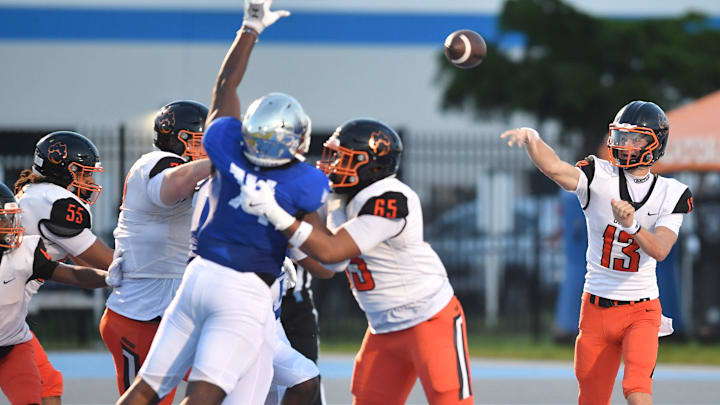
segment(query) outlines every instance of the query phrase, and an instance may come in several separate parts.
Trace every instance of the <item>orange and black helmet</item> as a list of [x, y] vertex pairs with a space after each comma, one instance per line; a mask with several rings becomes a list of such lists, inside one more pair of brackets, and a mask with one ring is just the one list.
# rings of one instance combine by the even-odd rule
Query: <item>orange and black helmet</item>
[[382, 122], [371, 119], [354, 119], [341, 125], [325, 143], [321, 160], [317, 162], [317, 167], [329, 176], [333, 189], [336, 193], [354, 194], [371, 184], [377, 181], [397, 173], [399, 169], [403, 150], [402, 140], [394, 130]]
[[12, 192], [5, 184], [0, 183], [0, 253], [5, 250], [20, 247], [24, 233], [24, 229], [21, 225], [20, 214], [21, 216], [21, 210], [18, 205]]
[[669, 136], [669, 121], [663, 110], [653, 102], [639, 101], [633, 101], [620, 109], [614, 120], [609, 126], [609, 134], [607, 146], [610, 152], [610, 160], [613, 165], [623, 168], [630, 168], [640, 166], [650, 166], [664, 155], [665, 150]]
[[57, 131], [49, 134], [40, 139], [36, 145], [33, 168], [35, 174], [46, 177], [47, 181], [67, 189], [78, 196], [81, 200], [89, 204], [93, 204], [97, 200], [103, 188], [92, 180], [88, 181], [88, 174], [103, 172], [98, 149], [89, 139], [79, 133], [68, 131]]
[[157, 114], [154, 121], [154, 145], [161, 150], [177, 154], [191, 160], [207, 157], [202, 146], [202, 138], [205, 127], [205, 121], [208, 114], [208, 108], [202, 104], [194, 101], [184, 100], [166, 104]]

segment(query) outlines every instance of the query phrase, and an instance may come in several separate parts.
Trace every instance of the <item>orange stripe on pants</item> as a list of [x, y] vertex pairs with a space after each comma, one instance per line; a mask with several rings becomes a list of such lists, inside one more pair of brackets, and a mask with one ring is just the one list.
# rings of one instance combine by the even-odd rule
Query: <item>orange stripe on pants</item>
[[433, 405], [466, 404], [473, 404], [465, 322], [464, 314], [460, 302], [454, 296], [445, 308], [426, 321], [405, 330], [380, 334], [373, 334], [367, 331], [355, 361], [351, 386], [355, 405], [385, 405], [404, 404], [417, 378], [419, 377], [429, 403]]
[[[159, 326], [159, 322], [150, 322], [133, 320], [116, 313], [107, 307], [100, 321], [100, 332], [103, 341], [113, 356], [116, 372], [116, 382], [121, 396], [129, 387], [148, 354], [152, 341]], [[163, 398], [159, 405], [171, 405], [175, 394], [176, 388]]]
[[635, 392], [652, 394], [652, 375], [656, 362], [658, 346], [658, 335], [661, 319], [661, 307], [659, 299], [624, 305], [603, 308], [589, 301], [590, 294], [583, 293], [579, 326], [580, 332], [576, 340], [574, 369], [579, 385], [578, 405], [605, 405], [610, 403], [614, 383], [622, 357], [625, 363], [624, 375], [622, 383], [625, 398]]
[[63, 378], [62, 373], [54, 368], [50, 362], [47, 355], [36, 336], [33, 333], [33, 337], [30, 342], [33, 346], [35, 362], [40, 372], [42, 387], [42, 398], [57, 397], [61, 397], [63, 392]]
[[29, 341], [14, 346], [7, 355], [0, 360], [0, 388], [8, 399], [12, 405], [40, 404], [42, 387], [40, 373], [34, 360], [34, 352], [32, 343]]

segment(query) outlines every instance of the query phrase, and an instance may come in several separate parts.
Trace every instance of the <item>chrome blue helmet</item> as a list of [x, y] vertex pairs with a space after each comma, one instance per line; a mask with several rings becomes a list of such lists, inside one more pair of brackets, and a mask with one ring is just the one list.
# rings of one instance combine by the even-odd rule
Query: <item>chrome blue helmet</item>
[[304, 160], [304, 155], [308, 150], [310, 141], [311, 121], [298, 101], [288, 95], [281, 93], [271, 93], [252, 102], [244, 115], [242, 128], [244, 143], [244, 153], [250, 162], [258, 166], [265, 167], [279, 166], [288, 163], [294, 159]]

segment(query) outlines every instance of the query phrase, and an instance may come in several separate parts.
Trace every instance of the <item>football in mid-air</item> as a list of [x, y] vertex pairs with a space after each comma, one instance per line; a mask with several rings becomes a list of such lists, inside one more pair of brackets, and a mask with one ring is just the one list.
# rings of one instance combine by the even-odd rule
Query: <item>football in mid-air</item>
[[463, 29], [454, 32], [447, 36], [444, 43], [444, 50], [446, 58], [457, 67], [464, 69], [469, 69], [475, 67], [481, 63], [486, 56], [487, 48], [485, 41], [479, 34], [471, 30]]

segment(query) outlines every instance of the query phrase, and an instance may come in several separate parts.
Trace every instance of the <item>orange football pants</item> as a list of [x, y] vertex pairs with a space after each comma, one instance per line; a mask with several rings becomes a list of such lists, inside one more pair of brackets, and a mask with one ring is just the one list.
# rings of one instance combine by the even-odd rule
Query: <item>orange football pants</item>
[[[118, 314], [106, 307], [99, 326], [102, 339], [113, 356], [116, 372], [116, 382], [121, 396], [133, 382], [146, 358], [150, 348], [152, 341], [159, 326], [159, 322], [151, 321], [137, 321]], [[159, 405], [171, 405], [176, 392], [175, 388], [160, 401]]]
[[33, 337], [30, 342], [33, 346], [35, 362], [39, 370], [41, 378], [42, 389], [41, 398], [56, 397], [61, 397], [63, 392], [63, 378], [62, 373], [54, 368], [50, 362], [44, 349], [33, 332]]
[[576, 340], [574, 369], [579, 385], [578, 405], [609, 405], [615, 380], [622, 358], [625, 364], [622, 386], [624, 397], [636, 392], [652, 394], [652, 376], [656, 362], [658, 347], [658, 333], [661, 321], [661, 305], [659, 299], [604, 308], [589, 302], [590, 294], [583, 293], [579, 325], [579, 334]]
[[0, 388], [12, 405], [17, 405], [40, 404], [42, 388], [40, 373], [34, 359], [33, 343], [29, 341], [14, 346], [7, 355], [0, 359]]
[[466, 331], [465, 318], [462, 307], [457, 298], [453, 297], [444, 309], [428, 320], [405, 330], [380, 334], [372, 334], [368, 328], [355, 361], [351, 386], [355, 405], [385, 405], [404, 404], [417, 378], [420, 378], [426, 396], [430, 405], [472, 404], [473, 400]]

